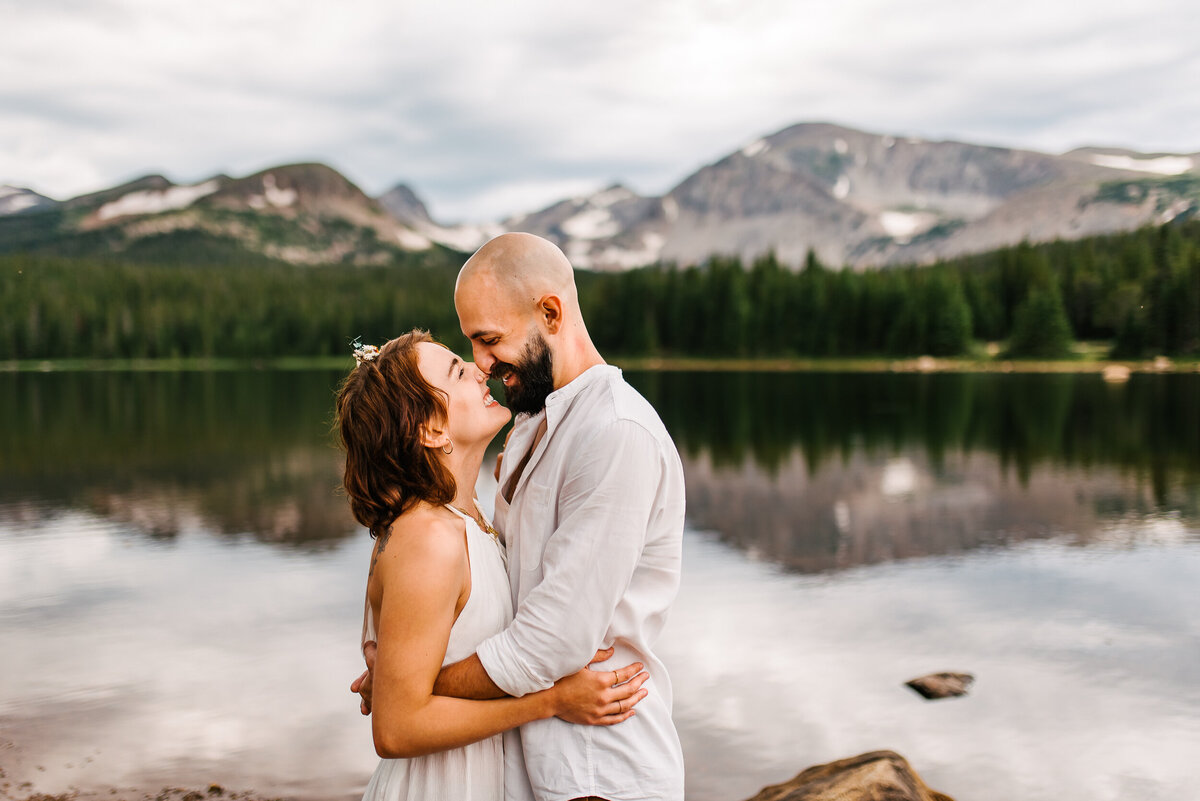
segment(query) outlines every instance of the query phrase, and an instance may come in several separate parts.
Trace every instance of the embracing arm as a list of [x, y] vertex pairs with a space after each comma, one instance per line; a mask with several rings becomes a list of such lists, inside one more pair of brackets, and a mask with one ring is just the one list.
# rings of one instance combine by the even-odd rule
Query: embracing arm
[[[617, 669], [597, 671], [588, 680], [595, 690], [613, 689], [613, 693], [594, 698], [586, 695], [586, 689], [575, 686], [591, 670], [585, 669], [558, 681], [555, 686], [564, 691], [557, 716], [578, 723], [606, 725], [613, 722], [600, 713], [599, 701], [621, 701], [624, 705], [617, 708], [628, 710], [631, 705], [623, 702], [636, 695], [635, 703], [645, 697], [645, 693], [635, 693], [649, 676], [642, 672], [644, 665], [638, 661]], [[434, 686], [434, 694], [482, 700], [509, 697], [490, 679], [477, 654], [473, 654], [464, 660], [442, 668]], [[613, 647], [596, 652], [589, 665], [608, 661], [614, 654]]]
[[477, 654], [472, 654], [470, 657], [442, 668], [434, 684], [434, 692], [439, 695], [473, 699], [493, 699], [507, 697], [506, 693], [495, 684], [485, 670]]
[[372, 732], [377, 753], [383, 758], [408, 758], [466, 745], [537, 719], [569, 714], [578, 722], [613, 726], [637, 713], [633, 708], [647, 693], [641, 686], [648, 674], [637, 676], [643, 665], [635, 663], [619, 674], [621, 686], [613, 688], [614, 679], [608, 671], [579, 670], [556, 683], [553, 688], [518, 698], [474, 700], [436, 695], [433, 687], [445, 654], [456, 607], [469, 567], [460, 529], [454, 524], [436, 523], [416, 532], [392, 534], [397, 544], [379, 559], [377, 576], [383, 584], [383, 599], [379, 619], [379, 637], [373, 668]]
[[393, 532], [394, 545], [378, 560], [378, 578], [383, 584], [383, 598], [379, 622], [378, 648], [373, 673], [374, 692], [372, 730], [377, 753], [384, 758], [411, 757], [457, 747], [483, 739], [535, 719], [549, 717], [559, 711], [556, 692], [539, 693], [528, 698], [477, 701], [433, 695], [433, 685], [445, 653], [457, 602], [469, 569], [460, 531], [452, 524], [437, 523], [412, 532]]
[[524, 598], [511, 626], [481, 644], [471, 664], [463, 665], [457, 678], [467, 689], [478, 690], [485, 686], [477, 673], [482, 671], [490, 682], [514, 697], [549, 688], [557, 678], [572, 672], [602, 646], [614, 612], [640, 562], [663, 468], [661, 447], [652, 434], [636, 422], [620, 420], [601, 430], [575, 458], [557, 497], [561, 523], [547, 542], [543, 557], [543, 580]]

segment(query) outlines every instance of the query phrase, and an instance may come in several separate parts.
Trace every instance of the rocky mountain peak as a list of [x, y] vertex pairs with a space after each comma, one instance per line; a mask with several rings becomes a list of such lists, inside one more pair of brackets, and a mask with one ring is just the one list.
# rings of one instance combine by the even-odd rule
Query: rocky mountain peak
[[433, 221], [424, 202], [409, 186], [403, 183], [398, 183], [390, 190], [377, 198], [381, 206], [397, 220], [407, 223], [417, 222], [432, 225]]
[[213, 204], [228, 207], [248, 207], [257, 211], [283, 212], [289, 210], [320, 214], [327, 213], [340, 216], [353, 211], [356, 216], [381, 214], [381, 210], [363, 191], [333, 168], [319, 163], [303, 163], [273, 167], [245, 177], [224, 182], [209, 200]]
[[575, 266], [590, 269], [624, 269], [662, 261], [694, 265], [717, 253], [749, 260], [772, 250], [783, 263], [800, 266], [811, 249], [828, 265], [862, 267], [924, 262], [1013, 244], [1120, 231], [1200, 214], [1200, 154], [1143, 153], [1117, 148], [1088, 147], [1059, 156], [1019, 149], [873, 133], [825, 122], [796, 124], [748, 142], [690, 175], [660, 197], [646, 197], [618, 182], [491, 225], [439, 225], [412, 187], [400, 183], [375, 200], [327, 164], [283, 164], [238, 179], [220, 175], [185, 186], [155, 174], [58, 204], [31, 191], [10, 186], [0, 190], [0, 217], [53, 210], [60, 218], [40, 225], [38, 236], [69, 236], [89, 230], [117, 250], [141, 239], [199, 230], [289, 262], [385, 263], [396, 249], [421, 250], [440, 244], [466, 253], [502, 231], [526, 231], [547, 237], [561, 247]]
[[173, 182], [159, 174], [150, 174], [110, 188], [78, 196], [65, 201], [63, 205], [66, 210], [90, 210], [98, 208], [106, 203], [120, 198], [133, 192], [160, 192], [175, 186]]
[[1143, 154], [1090, 149], [1059, 156], [1018, 149], [870, 133], [824, 122], [797, 124], [751, 141], [684, 179], [663, 197], [615, 206], [624, 212], [621, 220], [579, 197], [506, 222], [553, 239], [578, 266], [618, 270], [640, 259], [695, 264], [715, 253], [739, 256], [745, 261], [772, 250], [783, 262], [799, 266], [810, 248], [830, 265], [872, 266], [932, 260], [997, 247], [1028, 239], [1035, 241], [1120, 230], [1169, 219], [1200, 206], [1200, 181], [1178, 180], [1168, 186], [1151, 183], [1120, 193], [1104, 188], [1114, 182], [1196, 174], [1200, 159], [1172, 154]]

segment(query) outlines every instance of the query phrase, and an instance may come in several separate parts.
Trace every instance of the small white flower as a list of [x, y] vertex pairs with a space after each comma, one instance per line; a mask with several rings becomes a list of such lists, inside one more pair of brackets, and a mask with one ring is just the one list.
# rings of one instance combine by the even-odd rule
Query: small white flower
[[379, 347], [372, 345], [363, 345], [357, 339], [352, 343], [353, 349], [353, 354], [356, 361], [356, 366], [360, 365], [364, 362], [374, 361], [379, 356]]

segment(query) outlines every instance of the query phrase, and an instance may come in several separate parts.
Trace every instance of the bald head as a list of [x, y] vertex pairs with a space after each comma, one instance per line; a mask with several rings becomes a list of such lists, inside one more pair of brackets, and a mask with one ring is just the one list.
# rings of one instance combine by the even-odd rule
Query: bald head
[[572, 268], [562, 251], [548, 240], [526, 233], [509, 233], [494, 238], [481, 247], [461, 268], [456, 285], [454, 299], [463, 333], [471, 340], [477, 364], [489, 374], [504, 372], [506, 367], [526, 363], [539, 348], [548, 350], [555, 386], [562, 386], [589, 365], [602, 362], [590, 340], [582, 316]]
[[502, 302], [509, 306], [508, 311], [524, 314], [530, 314], [544, 296], [553, 295], [574, 303], [576, 297], [573, 270], [568, 260], [558, 247], [546, 239], [528, 233], [506, 233], [492, 239], [482, 246], [461, 268], [455, 288], [456, 303], [460, 303], [466, 295], [482, 294], [490, 297], [491, 303]]

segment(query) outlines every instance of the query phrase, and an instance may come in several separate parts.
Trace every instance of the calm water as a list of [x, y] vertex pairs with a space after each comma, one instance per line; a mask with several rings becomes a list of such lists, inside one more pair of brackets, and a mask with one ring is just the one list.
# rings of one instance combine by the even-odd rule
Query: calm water
[[[883, 747], [903, 752], [933, 786], [964, 801], [1192, 798], [1200, 766], [1200, 375], [1142, 376], [1113, 387], [1092, 376], [998, 376], [637, 374], [629, 376], [659, 408], [684, 456], [690, 501], [683, 588], [661, 648], [676, 685], [676, 718], [685, 747], [690, 800], [736, 801], [811, 764]], [[304, 798], [350, 798], [360, 792], [375, 762], [368, 728], [346, 686], [357, 671], [363, 588], [370, 543], [335, 492], [340, 461], [327, 432], [335, 374], [323, 372], [0, 375], [0, 766], [15, 795], [80, 788], [224, 785]], [[930, 704], [900, 685], [915, 675], [949, 668], [978, 674], [971, 696]]]

